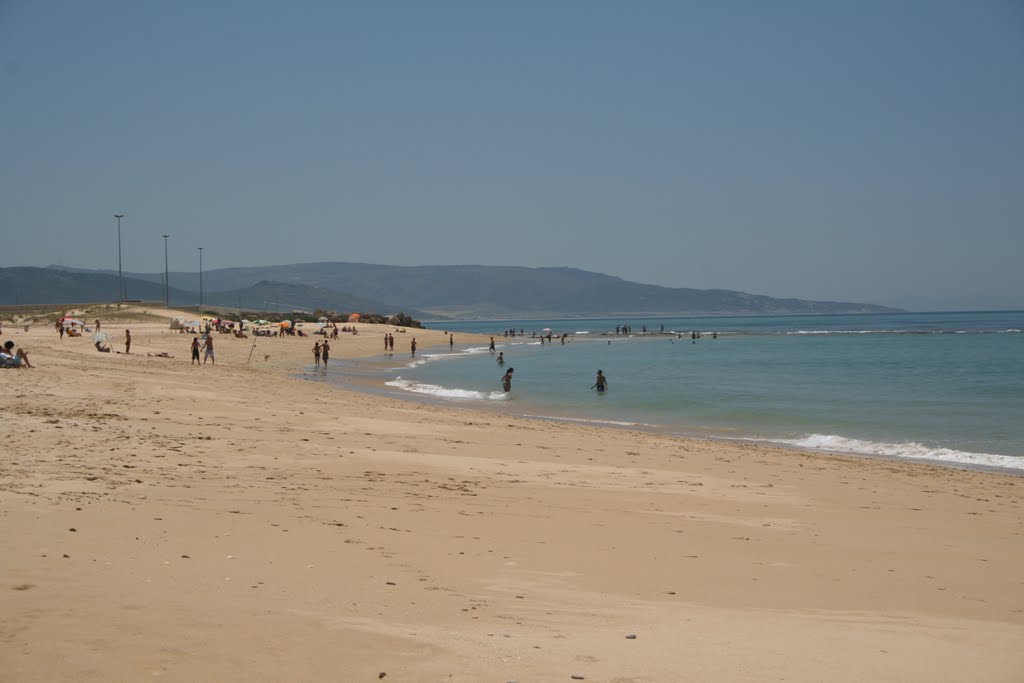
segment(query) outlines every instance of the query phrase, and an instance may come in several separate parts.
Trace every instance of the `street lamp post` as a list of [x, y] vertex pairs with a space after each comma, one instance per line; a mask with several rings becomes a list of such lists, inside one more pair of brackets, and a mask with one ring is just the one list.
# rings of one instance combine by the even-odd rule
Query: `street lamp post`
[[164, 290], [165, 307], [169, 309], [169, 282], [168, 259], [168, 245], [167, 240], [169, 236], [167, 233], [162, 235], [165, 245], [165, 273], [164, 284], [165, 292]]
[[200, 259], [200, 268], [199, 272], [200, 276], [200, 306], [204, 305], [203, 304], [203, 261], [202, 257], [203, 247], [198, 248]]
[[118, 241], [118, 294], [119, 298], [122, 302], [126, 300], [126, 294], [124, 286], [122, 270], [121, 234], [121, 219], [125, 216], [122, 214], [115, 214], [114, 216], [117, 221]]

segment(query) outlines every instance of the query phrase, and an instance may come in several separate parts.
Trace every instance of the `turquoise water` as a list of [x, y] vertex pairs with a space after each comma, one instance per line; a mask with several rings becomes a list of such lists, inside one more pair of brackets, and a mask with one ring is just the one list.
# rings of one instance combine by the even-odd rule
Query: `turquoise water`
[[[680, 434], [770, 441], [814, 449], [924, 459], [959, 464], [1024, 469], [1024, 311], [843, 316], [789, 316], [445, 322], [428, 326], [455, 332], [456, 352], [429, 349], [416, 363], [398, 364], [389, 372], [389, 383], [397, 392], [463, 405], [488, 406], [521, 415], [639, 426]], [[458, 345], [459, 332], [494, 334], [498, 349], [515, 369], [512, 392], [501, 392], [502, 371], [486, 348], [469, 348]], [[546, 328], [571, 335], [567, 343], [542, 344], [528, 335]], [[604, 396], [590, 390], [598, 367], [608, 376], [609, 390]], [[527, 337], [505, 338], [505, 327], [525, 328]], [[615, 335], [615, 326], [630, 324], [632, 335]], [[694, 344], [690, 331], [702, 332]]]

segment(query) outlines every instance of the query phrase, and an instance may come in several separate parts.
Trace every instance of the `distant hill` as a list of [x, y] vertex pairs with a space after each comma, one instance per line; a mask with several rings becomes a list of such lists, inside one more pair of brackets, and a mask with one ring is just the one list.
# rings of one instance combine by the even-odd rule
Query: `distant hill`
[[[113, 301], [118, 300], [118, 278], [116, 273], [56, 268], [17, 267], [0, 269], [0, 305], [61, 304]], [[290, 312], [296, 310], [314, 311], [318, 309], [341, 312], [370, 312], [386, 314], [397, 313], [400, 309], [384, 303], [340, 293], [316, 286], [268, 281], [260, 281], [249, 286], [223, 291], [209, 291], [204, 273], [204, 305], [223, 306], [255, 311], [271, 311]], [[162, 301], [164, 296], [161, 277], [159, 273], [155, 282], [151, 276], [141, 277], [127, 275], [124, 279], [128, 300]], [[180, 306], [195, 306], [199, 304], [199, 292], [172, 287], [169, 292], [170, 304]], [[423, 312], [408, 308], [403, 311], [415, 316], [422, 316]]]
[[[223, 299], [223, 304], [237, 306], [237, 298], [248, 292], [263, 304], [288, 300], [288, 307], [321, 308], [324, 298], [334, 295], [366, 305], [354, 305], [347, 310], [416, 311], [432, 317], [500, 317], [587, 316], [637, 313], [652, 314], [786, 314], [894, 312], [900, 310], [872, 304], [776, 298], [724, 289], [669, 288], [632, 282], [611, 276], [572, 268], [530, 268], [510, 266], [394, 266], [337, 262], [217, 269], [203, 272], [207, 300]], [[194, 292], [198, 287], [198, 273], [170, 273], [170, 281], [178, 288]], [[162, 274], [131, 273], [131, 279], [159, 286]]]
[[[118, 279], [116, 273], [112, 275], [91, 271], [74, 271], [50, 268], [22, 267], [0, 268], [0, 305], [54, 304], [114, 301], [118, 299]], [[127, 297], [134, 300], [163, 300], [163, 289], [158, 279], [157, 283], [125, 278]], [[171, 296], [185, 303], [193, 296], [191, 292], [183, 292], [172, 288]]]

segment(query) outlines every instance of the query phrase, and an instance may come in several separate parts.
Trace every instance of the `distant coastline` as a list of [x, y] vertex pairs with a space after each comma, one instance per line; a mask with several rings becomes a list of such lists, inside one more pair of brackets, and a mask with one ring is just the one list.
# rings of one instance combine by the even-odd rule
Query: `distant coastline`
[[[507, 319], [578, 316], [810, 314], [903, 312], [902, 309], [867, 303], [781, 298], [732, 290], [658, 286], [627, 281], [614, 276], [571, 268], [532, 268], [512, 266], [395, 266], [355, 263], [333, 262], [204, 270], [202, 295], [197, 272], [169, 272], [164, 290], [164, 273], [123, 273], [127, 298], [162, 302], [166, 295], [172, 306], [205, 305], [280, 312], [324, 310], [328, 311], [390, 314], [402, 311], [417, 319]], [[0, 269], [0, 305], [93, 301], [106, 302], [119, 298], [118, 272], [50, 266], [46, 268], [18, 267]]]

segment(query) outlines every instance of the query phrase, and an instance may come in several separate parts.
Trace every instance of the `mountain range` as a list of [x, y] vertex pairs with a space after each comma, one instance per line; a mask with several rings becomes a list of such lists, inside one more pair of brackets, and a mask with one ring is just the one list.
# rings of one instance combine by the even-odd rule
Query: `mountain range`
[[[898, 309], [873, 304], [780, 298], [722, 289], [670, 288], [627, 281], [617, 277], [568, 267], [552, 268], [465, 265], [443, 266], [397, 266], [336, 262], [216, 269], [202, 273], [203, 302], [208, 305], [267, 311], [317, 310], [390, 313], [402, 311], [421, 318], [506, 318], [592, 316], [630, 314], [789, 314], [894, 312]], [[117, 300], [117, 272], [51, 266], [46, 268], [22, 267], [0, 269], [0, 305], [40, 303], [79, 303]], [[124, 273], [127, 299], [163, 300], [163, 273]], [[170, 305], [186, 306], [199, 304], [200, 277], [196, 272], [171, 272]]]

